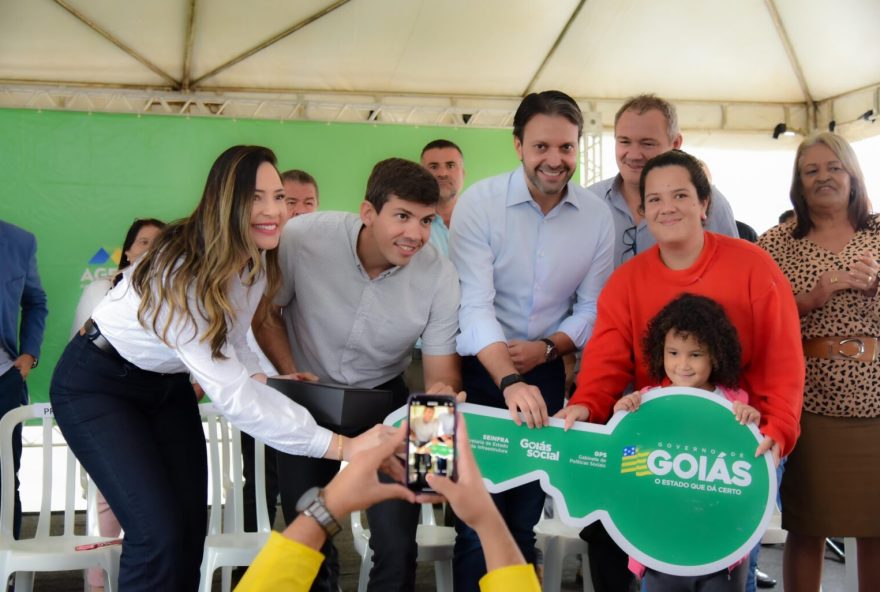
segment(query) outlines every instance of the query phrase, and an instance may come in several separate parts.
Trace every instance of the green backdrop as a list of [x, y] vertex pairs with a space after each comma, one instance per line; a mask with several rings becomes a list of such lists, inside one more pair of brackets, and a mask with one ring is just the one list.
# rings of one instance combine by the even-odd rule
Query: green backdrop
[[55, 364], [70, 335], [73, 315], [83, 284], [114, 269], [125, 231], [135, 217], [155, 217], [169, 221], [189, 214], [197, 202], [211, 163], [225, 148], [237, 144], [261, 144], [276, 151], [281, 169], [300, 168], [314, 174], [320, 185], [321, 209], [356, 211], [363, 197], [366, 180], [374, 163], [391, 155], [417, 160], [422, 146], [434, 138], [447, 138], [459, 144], [464, 152], [468, 183], [508, 170], [517, 164], [510, 131], [367, 124], [222, 119], [174, 116], [104, 114], [0, 109], [0, 218], [35, 233], [38, 241], [38, 265], [49, 303], [49, 314], [40, 365], [28, 379], [32, 402], [48, 401], [48, 384]]

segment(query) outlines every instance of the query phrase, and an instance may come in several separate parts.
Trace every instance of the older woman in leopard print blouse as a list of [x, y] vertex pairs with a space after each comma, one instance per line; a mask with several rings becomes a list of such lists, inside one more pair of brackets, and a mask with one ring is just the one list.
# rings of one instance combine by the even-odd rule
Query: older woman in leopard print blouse
[[800, 441], [789, 458], [781, 488], [784, 529], [789, 531], [784, 557], [785, 589], [819, 591], [825, 537], [830, 536], [857, 536], [860, 590], [880, 590], [880, 345], [880, 299], [877, 294], [880, 248], [880, 219], [872, 214], [863, 177], [852, 148], [840, 137], [826, 131], [805, 140], [797, 151], [790, 196], [797, 218], [773, 228], [761, 237], [758, 244], [769, 251], [791, 283], [799, 309], [807, 368]]

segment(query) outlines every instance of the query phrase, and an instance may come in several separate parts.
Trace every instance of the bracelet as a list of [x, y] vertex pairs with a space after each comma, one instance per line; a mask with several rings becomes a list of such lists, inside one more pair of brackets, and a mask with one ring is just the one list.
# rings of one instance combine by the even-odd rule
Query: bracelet
[[342, 434], [338, 434], [337, 445], [337, 461], [343, 461], [343, 445], [344, 437]]

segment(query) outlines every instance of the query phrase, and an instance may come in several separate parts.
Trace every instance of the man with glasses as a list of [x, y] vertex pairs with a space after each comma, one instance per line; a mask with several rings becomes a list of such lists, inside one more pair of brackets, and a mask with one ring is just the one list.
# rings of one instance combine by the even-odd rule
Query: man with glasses
[[[680, 147], [683, 141], [679, 128], [676, 107], [669, 102], [652, 94], [645, 94], [629, 98], [615, 114], [615, 153], [619, 174], [592, 185], [587, 189], [605, 200], [610, 208], [614, 222], [614, 264], [615, 268], [654, 245], [655, 241], [640, 210], [641, 202], [639, 184], [643, 167], [651, 158]], [[627, 556], [611, 539], [600, 522], [586, 526], [581, 535], [589, 544], [589, 558], [594, 589], [598, 592], [608, 592], [632, 589], [636, 584], [627, 567]], [[707, 220], [705, 224], [706, 230], [734, 237], [739, 236], [731, 207], [725, 197], [713, 186]]]
[[[655, 242], [639, 210], [640, 199], [639, 184], [642, 169], [647, 161], [658, 155], [681, 146], [683, 139], [679, 129], [676, 109], [671, 103], [653, 95], [640, 95], [627, 100], [615, 115], [615, 152], [619, 174], [590, 186], [588, 190], [605, 200], [610, 206], [615, 226], [614, 261], [615, 268], [632, 257], [652, 247]], [[730, 205], [724, 196], [713, 186], [710, 207], [706, 224], [707, 230], [738, 238], [736, 223]]]

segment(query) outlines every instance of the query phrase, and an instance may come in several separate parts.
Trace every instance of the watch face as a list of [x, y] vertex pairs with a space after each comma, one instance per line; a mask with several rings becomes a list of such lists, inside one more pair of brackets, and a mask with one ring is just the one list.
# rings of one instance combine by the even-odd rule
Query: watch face
[[296, 507], [296, 511], [301, 513], [308, 508], [315, 499], [317, 499], [320, 493], [320, 487], [313, 487], [304, 492], [297, 502]]

